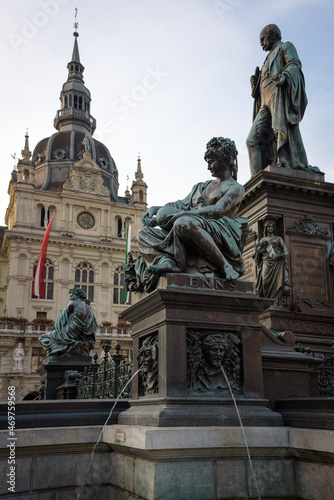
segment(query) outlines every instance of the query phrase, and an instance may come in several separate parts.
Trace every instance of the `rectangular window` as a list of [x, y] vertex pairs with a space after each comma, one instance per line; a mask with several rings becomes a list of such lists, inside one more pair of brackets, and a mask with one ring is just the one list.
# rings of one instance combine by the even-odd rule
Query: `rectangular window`
[[53, 280], [53, 278], [54, 270], [52, 266], [51, 265], [48, 269], [48, 278], [49, 280]]
[[46, 297], [46, 298], [50, 300], [53, 299], [53, 283], [48, 282], [47, 284]]
[[118, 304], [119, 303], [118, 298], [118, 290], [119, 290], [118, 288], [114, 288], [113, 291], [113, 302], [114, 304]]
[[88, 300], [91, 302], [95, 301], [94, 300], [94, 286], [89, 286], [88, 289]]
[[31, 368], [31, 372], [34, 373], [36, 372], [37, 368], [41, 365], [43, 360], [46, 356], [46, 351], [42, 348], [32, 348]]

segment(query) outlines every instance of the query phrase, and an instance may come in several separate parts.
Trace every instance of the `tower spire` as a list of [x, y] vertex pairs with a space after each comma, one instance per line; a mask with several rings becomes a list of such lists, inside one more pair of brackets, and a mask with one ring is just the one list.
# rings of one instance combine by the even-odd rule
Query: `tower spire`
[[28, 129], [26, 129], [25, 140], [25, 145], [23, 150], [21, 150], [21, 152], [23, 159], [30, 160], [32, 154], [30, 150], [29, 149], [29, 138]]
[[136, 182], [137, 181], [142, 181], [143, 179], [143, 175], [141, 165], [141, 160], [140, 153], [138, 153], [137, 165], [137, 169], [135, 175]]
[[90, 106], [91, 98], [89, 90], [85, 87], [83, 77], [84, 66], [80, 62], [78, 43], [78, 34], [77, 8], [75, 8], [74, 37], [74, 43], [71, 61], [67, 64], [68, 72], [67, 82], [63, 86], [60, 96], [61, 108], [57, 113], [54, 123], [55, 128], [59, 131], [70, 131], [74, 130], [91, 136], [94, 132], [96, 127], [96, 121], [90, 114]]

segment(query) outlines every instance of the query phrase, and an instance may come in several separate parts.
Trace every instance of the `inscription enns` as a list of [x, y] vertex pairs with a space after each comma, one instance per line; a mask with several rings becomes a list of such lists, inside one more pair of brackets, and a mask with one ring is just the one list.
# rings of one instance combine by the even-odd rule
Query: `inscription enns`
[[325, 247], [313, 245], [312, 247], [307, 246], [304, 244], [299, 244], [295, 243], [292, 248], [293, 263], [292, 270], [293, 291], [296, 296], [295, 298], [311, 298], [323, 301], [327, 301], [327, 292], [326, 275], [324, 267], [326, 262], [325, 255]]

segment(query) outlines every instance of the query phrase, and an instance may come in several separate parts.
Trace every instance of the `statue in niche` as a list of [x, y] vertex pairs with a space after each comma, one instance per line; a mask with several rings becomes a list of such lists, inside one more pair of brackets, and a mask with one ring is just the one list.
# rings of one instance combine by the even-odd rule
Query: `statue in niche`
[[88, 303], [86, 294], [84, 290], [77, 288], [69, 290], [70, 296], [70, 302], [58, 317], [53, 330], [40, 336], [39, 339], [40, 343], [47, 352], [47, 356], [54, 355], [72, 355], [89, 356], [90, 349], [93, 349], [95, 342], [95, 331], [99, 328], [95, 318], [93, 310]]
[[289, 253], [281, 237], [275, 235], [276, 225], [274, 220], [269, 219], [264, 224], [264, 234], [259, 243], [255, 245], [255, 253], [253, 257], [258, 268], [256, 289], [259, 296], [269, 298], [277, 298], [277, 305], [287, 306], [287, 297], [291, 295], [286, 257]]
[[141, 377], [142, 385], [145, 394], [151, 394], [158, 393], [158, 336], [154, 334], [148, 337], [144, 340], [137, 357], [139, 365]]
[[232, 391], [239, 394], [241, 393], [241, 370], [240, 366], [241, 360], [239, 347], [240, 340], [237, 336], [231, 333], [225, 333], [210, 330], [206, 331], [199, 331], [189, 330], [187, 334], [187, 355], [188, 377], [188, 386], [191, 392], [205, 392], [225, 394], [231, 394], [223, 370], [224, 370]]
[[208, 141], [204, 158], [214, 179], [196, 184], [186, 198], [160, 206], [150, 207], [141, 218], [145, 226], [138, 233], [139, 258], [135, 261], [130, 259], [125, 270], [125, 279], [129, 290], [151, 292], [156, 288], [160, 276], [171, 273], [189, 272], [189, 264], [195, 268], [194, 273], [200, 274], [203, 268], [228, 280], [235, 280], [244, 273], [244, 263], [241, 255], [247, 229], [247, 219], [236, 217], [245, 190], [237, 181], [237, 148], [232, 140], [220, 137], [216, 137]]
[[15, 348], [13, 352], [14, 366], [13, 371], [15, 371], [22, 372], [23, 368], [23, 360], [25, 355], [24, 350], [22, 346], [22, 343], [18, 343], [17, 347]]
[[302, 66], [295, 47], [291, 42], [282, 42], [280, 29], [274, 24], [269, 24], [263, 28], [260, 34], [260, 43], [264, 51], [268, 53], [261, 70], [257, 67], [255, 73], [251, 78], [252, 97], [255, 99], [254, 104], [253, 123], [246, 142], [248, 148], [251, 174], [254, 175], [273, 163], [281, 167], [320, 172], [318, 168], [309, 165], [299, 129], [299, 123], [303, 117], [307, 103], [304, 78], [301, 68]]
[[90, 138], [88, 134], [85, 134], [85, 136], [82, 142], [82, 145], [83, 143], [85, 153], [91, 154], [91, 143]]

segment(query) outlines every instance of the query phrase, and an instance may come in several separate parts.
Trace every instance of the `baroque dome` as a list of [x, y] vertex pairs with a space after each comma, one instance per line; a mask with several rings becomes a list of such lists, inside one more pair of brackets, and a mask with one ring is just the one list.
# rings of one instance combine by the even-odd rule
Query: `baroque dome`
[[[33, 152], [32, 161], [35, 168], [35, 188], [55, 192], [62, 192], [63, 184], [69, 177], [71, 167], [83, 157], [84, 150], [83, 141], [86, 134], [74, 130], [57, 132], [50, 137], [42, 139], [36, 146]], [[118, 178], [118, 173], [116, 165], [107, 147], [102, 143], [93, 138], [90, 138], [91, 148], [91, 157], [99, 166], [102, 172], [104, 185], [110, 189], [112, 199], [117, 200]]]

